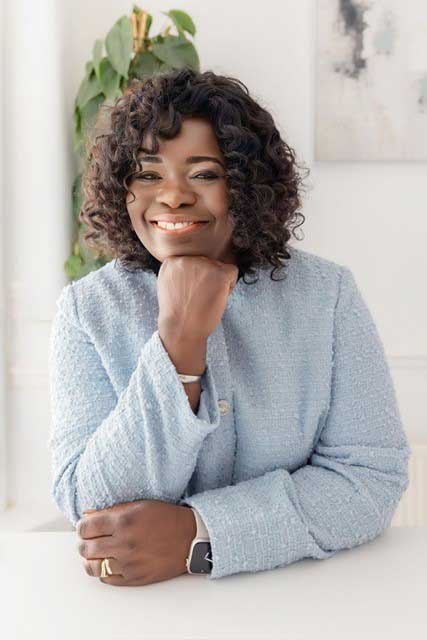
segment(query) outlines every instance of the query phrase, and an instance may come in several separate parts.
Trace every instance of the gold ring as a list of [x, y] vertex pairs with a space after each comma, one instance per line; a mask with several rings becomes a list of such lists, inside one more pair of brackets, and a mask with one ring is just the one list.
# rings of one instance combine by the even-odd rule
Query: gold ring
[[107, 575], [113, 575], [113, 573], [110, 566], [108, 557], [102, 560], [101, 567], [101, 576], [99, 577], [107, 577]]

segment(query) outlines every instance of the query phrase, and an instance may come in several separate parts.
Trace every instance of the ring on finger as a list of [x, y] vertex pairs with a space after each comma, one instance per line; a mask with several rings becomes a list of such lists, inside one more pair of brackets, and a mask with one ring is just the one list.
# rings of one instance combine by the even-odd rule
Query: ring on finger
[[101, 563], [101, 577], [106, 577], [109, 575], [113, 575], [113, 572], [110, 566], [109, 559], [110, 558], [104, 558]]

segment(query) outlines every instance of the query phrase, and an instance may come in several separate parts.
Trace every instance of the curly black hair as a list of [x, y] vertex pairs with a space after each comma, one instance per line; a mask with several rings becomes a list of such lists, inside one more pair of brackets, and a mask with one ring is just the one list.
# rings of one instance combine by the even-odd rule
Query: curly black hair
[[[132, 227], [126, 204], [127, 193], [135, 194], [128, 188], [129, 179], [139, 170], [137, 155], [140, 150], [150, 153], [158, 153], [158, 136], [168, 140], [179, 134], [183, 115], [202, 116], [210, 121], [225, 159], [226, 179], [230, 197], [229, 212], [234, 222], [232, 245], [240, 277], [256, 275], [255, 268], [272, 265], [271, 280], [275, 270], [283, 268], [284, 261], [291, 257], [285, 246], [294, 232], [306, 219], [300, 211], [302, 182], [294, 150], [282, 139], [270, 113], [251, 97], [246, 86], [238, 79], [216, 74], [212, 71], [198, 72], [187, 67], [167, 73], [160, 73], [143, 80], [133, 78], [122, 96], [112, 105], [103, 108], [111, 109], [108, 132], [94, 137], [88, 148], [82, 182], [84, 200], [78, 219], [89, 227], [83, 238], [86, 245], [98, 253], [116, 257], [126, 270], [140, 269], [158, 274], [161, 264], [144, 246]], [[142, 145], [147, 133], [151, 133], [153, 148]]]

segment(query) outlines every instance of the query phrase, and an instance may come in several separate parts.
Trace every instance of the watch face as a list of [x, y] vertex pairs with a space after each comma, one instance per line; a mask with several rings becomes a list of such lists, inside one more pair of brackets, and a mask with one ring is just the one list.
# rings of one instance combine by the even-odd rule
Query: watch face
[[211, 546], [210, 542], [197, 542], [193, 548], [193, 552], [191, 557], [190, 570], [193, 573], [210, 573], [212, 570], [212, 566], [213, 562], [212, 557]]

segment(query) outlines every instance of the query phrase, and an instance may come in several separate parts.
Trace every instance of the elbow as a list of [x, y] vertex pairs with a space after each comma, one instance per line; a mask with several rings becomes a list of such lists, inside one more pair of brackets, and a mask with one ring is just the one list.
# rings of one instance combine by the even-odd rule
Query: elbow
[[64, 487], [63, 485], [57, 486], [51, 490], [51, 497], [58, 508], [67, 519], [71, 523], [73, 527], [76, 527], [77, 523], [83, 515], [77, 510], [75, 505], [77, 500], [73, 499], [75, 492], [72, 487]]
[[79, 494], [77, 476], [77, 464], [67, 466], [61, 473], [54, 476], [51, 491], [51, 497], [58, 508], [71, 524], [76, 527], [77, 522], [83, 517], [83, 509], [81, 506], [81, 501]]
[[409, 469], [409, 465], [412, 454], [412, 450], [408, 441], [406, 440], [405, 444], [400, 451], [400, 465], [396, 473], [396, 488], [397, 502], [399, 502], [408, 488], [410, 482]]
[[75, 527], [80, 519], [82, 519], [85, 510], [103, 508], [104, 505], [99, 504], [100, 500], [98, 495], [98, 500], [86, 490], [90, 484], [84, 476], [81, 465], [82, 457], [81, 451], [75, 452], [73, 456], [68, 456], [65, 460], [54, 451], [52, 457], [52, 473], [51, 496], [58, 508], [71, 524]]
[[359, 526], [353, 533], [357, 545], [367, 541], [372, 540], [384, 532], [390, 526], [402, 497], [409, 485], [409, 476], [408, 469], [411, 450], [407, 447], [398, 449], [394, 448], [389, 450], [390, 455], [382, 454], [381, 459], [381, 464], [375, 468], [358, 466], [352, 468], [352, 476], [359, 497], [364, 496], [364, 500], [359, 503], [361, 509], [360, 513]]
[[378, 530], [377, 536], [383, 533], [390, 527], [404, 492], [404, 488], [401, 492], [396, 492], [395, 498], [388, 503], [381, 513], [381, 519], [380, 517], [377, 532]]
[[382, 506], [378, 510], [380, 515], [379, 524], [379, 534], [389, 528], [402, 498], [409, 486], [410, 479], [409, 476], [409, 461], [411, 454], [411, 450], [409, 446], [404, 448], [401, 453], [401, 462], [398, 469], [390, 476], [390, 480], [384, 483], [382, 487], [381, 494], [383, 499], [378, 503]]

